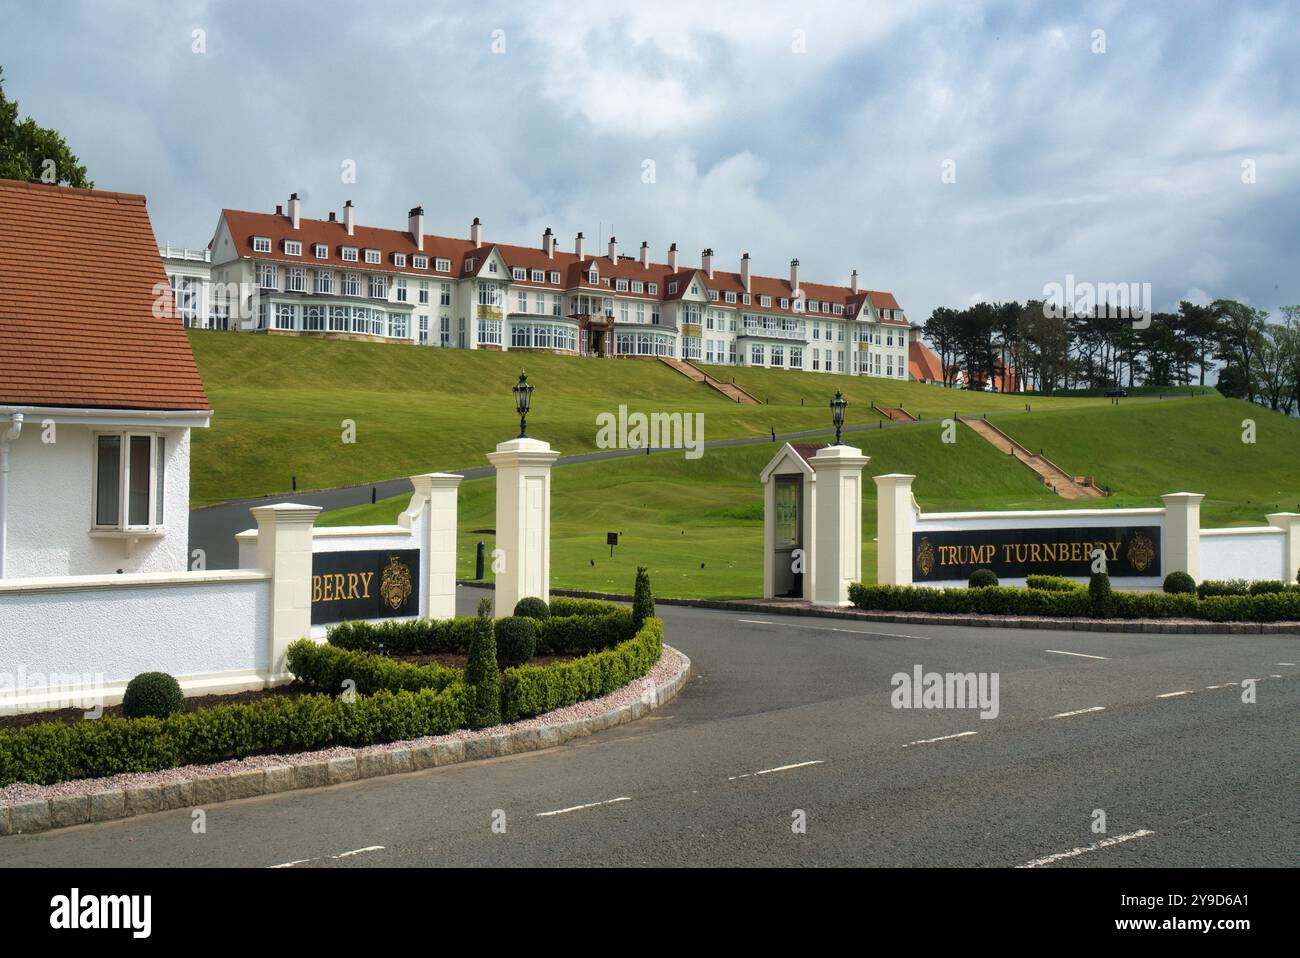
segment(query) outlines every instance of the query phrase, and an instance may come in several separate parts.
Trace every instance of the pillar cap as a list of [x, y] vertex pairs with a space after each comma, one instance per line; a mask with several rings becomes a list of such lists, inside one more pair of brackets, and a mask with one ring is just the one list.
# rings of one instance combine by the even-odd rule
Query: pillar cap
[[1185, 492], [1176, 492], [1160, 496], [1162, 500], [1167, 502], [1172, 501], [1182, 501], [1189, 502], [1194, 501], [1199, 502], [1205, 498], [1204, 494]]
[[878, 485], [891, 484], [901, 484], [903, 480], [911, 481], [915, 479], [916, 475], [904, 474], [886, 474], [872, 477]]
[[260, 526], [274, 524], [312, 524], [323, 508], [319, 506], [287, 502], [254, 507], [249, 510]]
[[437, 488], [456, 487], [464, 479], [463, 475], [456, 473], [448, 473], [436, 472], [411, 476], [410, 480], [417, 491], [423, 486], [429, 488]]
[[549, 444], [541, 440], [530, 438], [515, 438], [498, 444], [495, 451], [487, 454], [488, 461], [496, 466], [521, 464], [526, 465], [550, 465], [561, 455], [558, 451], [552, 450]]

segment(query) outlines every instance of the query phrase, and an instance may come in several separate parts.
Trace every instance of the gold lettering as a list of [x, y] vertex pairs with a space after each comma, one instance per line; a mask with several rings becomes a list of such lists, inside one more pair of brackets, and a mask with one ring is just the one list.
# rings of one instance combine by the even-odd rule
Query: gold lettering
[[313, 603], [321, 601], [321, 577], [313, 575], [312, 578], [312, 601]]
[[369, 573], [361, 573], [360, 576], [363, 588], [363, 593], [361, 597], [366, 599], [370, 598], [370, 583], [374, 576], [373, 572]]
[[331, 588], [333, 580], [332, 575], [326, 575], [322, 577], [322, 601], [332, 601], [333, 597]]
[[354, 573], [349, 573], [347, 576], [348, 590], [347, 598], [352, 599], [359, 598], [357, 591], [358, 574]]
[[1057, 558], [1057, 550], [1058, 544], [1054, 542], [1043, 544], [1043, 551], [1044, 561], [1056, 562]]
[[1037, 563], [1041, 562], [1041, 543], [1032, 543], [1031, 545], [1030, 552], [1031, 562]]
[[333, 574], [334, 584], [334, 592], [335, 598], [341, 600], [347, 598], [344, 589], [344, 583], [345, 579], [344, 574], [340, 573]]
[[1119, 551], [1121, 543], [1119, 541], [1102, 543], [1110, 554], [1110, 561], [1117, 561], [1119, 557]]

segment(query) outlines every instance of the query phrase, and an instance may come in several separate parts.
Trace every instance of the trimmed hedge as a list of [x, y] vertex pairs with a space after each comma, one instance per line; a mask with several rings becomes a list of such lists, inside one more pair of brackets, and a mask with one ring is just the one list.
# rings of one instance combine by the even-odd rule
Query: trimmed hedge
[[498, 620], [495, 624], [497, 659], [502, 669], [526, 664], [536, 653], [538, 631], [537, 626], [538, 620], [527, 616], [512, 616]]
[[[1087, 591], [1059, 592], [1001, 587], [936, 589], [904, 586], [869, 586], [854, 582], [849, 589], [850, 599], [857, 608], [880, 611], [1094, 618], [1092, 599]], [[1107, 617], [1128, 619], [1143, 618], [1187, 618], [1218, 622], [1248, 621], [1263, 622], [1300, 620], [1300, 589], [1285, 592], [1250, 596], [1218, 596], [1201, 599], [1194, 595], [1153, 592], [1113, 592], [1108, 599]]]
[[538, 631], [536, 654], [565, 655], [583, 655], [611, 648], [633, 637], [637, 630], [633, 628], [633, 612], [627, 608], [613, 606], [610, 611], [599, 614], [556, 615], [553, 609], [551, 618], [537, 621]]
[[133, 772], [150, 772], [192, 764], [207, 764], [264, 753], [295, 752], [338, 746], [355, 747], [449, 733], [465, 725], [467, 688], [458, 682], [441, 691], [379, 692], [347, 702], [328, 695], [271, 698], [251, 703], [225, 705], [172, 715], [165, 719], [104, 718], [72, 724], [42, 723], [0, 733], [0, 787], [17, 782], [47, 784]]
[[502, 721], [507, 723], [608, 694], [649, 672], [662, 655], [663, 627], [661, 619], [651, 617], [633, 637], [613, 647], [577, 660], [541, 666], [523, 666], [507, 669], [502, 675]]
[[1027, 588], [1058, 592], [1068, 592], [1086, 590], [1087, 586], [1072, 579], [1060, 576], [1033, 574], [1026, 576]]
[[970, 576], [968, 580], [968, 587], [973, 589], [976, 588], [985, 588], [998, 586], [999, 582], [997, 575], [991, 570], [986, 568], [978, 568]]
[[418, 619], [414, 620], [370, 622], [360, 621], [343, 623], [328, 629], [328, 644], [344, 649], [387, 655], [410, 655], [467, 652], [477, 621], [474, 615], [449, 619]]
[[551, 614], [546, 602], [538, 597], [524, 597], [517, 602], [512, 615], [518, 617], [526, 617], [536, 619], [545, 619]]
[[552, 616], [563, 617], [582, 615], [588, 616], [603, 614], [625, 608], [609, 600], [560, 596], [553, 596], [550, 601], [550, 612]]
[[382, 655], [339, 648], [329, 644], [320, 644], [310, 639], [300, 639], [290, 644], [287, 650], [288, 669], [303, 683], [314, 690], [335, 695], [344, 692], [344, 681], [353, 680], [357, 694], [368, 695], [381, 690], [396, 691], [411, 691], [426, 689], [440, 690], [464, 678], [463, 671], [435, 664], [422, 665], [400, 662]]

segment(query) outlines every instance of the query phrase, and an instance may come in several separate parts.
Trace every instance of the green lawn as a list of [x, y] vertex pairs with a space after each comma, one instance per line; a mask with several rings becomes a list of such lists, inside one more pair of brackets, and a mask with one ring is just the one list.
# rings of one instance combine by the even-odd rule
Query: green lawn
[[[498, 442], [518, 433], [511, 389], [522, 365], [536, 388], [529, 430], [567, 455], [596, 449], [596, 415], [626, 403], [631, 411], [703, 413], [706, 440], [822, 428], [828, 424], [828, 401], [838, 387], [849, 397], [848, 423], [875, 423], [880, 419], [869, 404], [904, 405], [927, 418], [972, 412], [1023, 410], [1024, 397], [948, 391], [936, 386], [867, 378], [715, 366], [716, 375], [732, 376], [761, 397], [770, 397], [771, 405], [738, 405], [652, 360], [603, 360], [540, 354], [515, 354], [191, 330], [189, 336], [215, 413], [210, 428], [193, 432], [191, 505], [289, 491], [293, 476], [302, 490], [376, 481], [417, 473], [485, 465], [484, 454]], [[1105, 404], [1105, 399], [1034, 400], [1035, 409]], [[356, 443], [342, 443], [344, 419], [356, 422]]]

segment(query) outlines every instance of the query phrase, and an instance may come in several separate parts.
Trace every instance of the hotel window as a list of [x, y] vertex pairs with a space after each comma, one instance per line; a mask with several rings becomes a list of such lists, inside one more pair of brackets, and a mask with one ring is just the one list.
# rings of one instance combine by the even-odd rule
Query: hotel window
[[527, 292], [523, 291], [519, 291], [517, 295], [517, 300], [518, 306], [517, 311], [521, 313], [527, 313], [528, 297]]
[[329, 327], [331, 331], [344, 332], [348, 330], [348, 308], [341, 306], [334, 306], [330, 308], [329, 319]]
[[636, 320], [637, 324], [645, 325], [645, 303], [636, 303]]
[[306, 292], [306, 270], [301, 267], [293, 267], [286, 270], [286, 291], [295, 292]]
[[894, 344], [893, 330], [891, 329], [886, 332], [886, 346], [892, 347]]
[[315, 257], [319, 259], [328, 259], [328, 246], [325, 244], [315, 244], [313, 248]]
[[651, 325], [660, 325], [660, 312], [658, 304], [652, 304], [651, 321]]
[[790, 303], [788, 298], [782, 297], [779, 301], [779, 307], [784, 310], [789, 309]]
[[360, 295], [360, 288], [361, 278], [359, 274], [352, 273], [344, 274], [343, 285], [343, 295], [348, 296], [355, 297]]
[[270, 237], [253, 237], [253, 250], [257, 253], [270, 253], [272, 248]]
[[588, 272], [588, 279], [591, 284], [599, 284], [599, 275], [597, 270], [593, 269]]
[[[707, 292], [707, 300], [710, 302], [716, 302], [718, 298], [718, 294], [716, 290], [708, 289]], [[693, 287], [693, 292], [697, 291]]]
[[[737, 302], [737, 298], [735, 292], [729, 291], [725, 293], [725, 299], [726, 303], [730, 304], [734, 304]], [[712, 298], [716, 299], [716, 295]]]
[[404, 278], [398, 278], [396, 281], [396, 298], [398, 302], [407, 302], [407, 280]]
[[811, 351], [811, 369], [814, 371], [820, 371], [820, 350], [814, 347]]
[[412, 260], [412, 265], [414, 269], [424, 270], [428, 268], [428, 258], [424, 256], [414, 256]]
[[751, 295], [747, 293], [742, 295], [742, 305], [751, 305]]
[[483, 319], [478, 321], [478, 343], [482, 345], [500, 345], [502, 341], [502, 320], [489, 320]]
[[376, 265], [380, 264], [381, 260], [381, 252], [376, 249], [365, 249], [365, 261], [367, 264]]
[[316, 331], [318, 332], [326, 330], [326, 307], [322, 306], [309, 305], [304, 308], [304, 321], [303, 328], [308, 331]]
[[558, 293], [552, 297], [551, 311], [552, 315], [557, 317], [561, 316], [562, 310], [562, 298]]
[[526, 270], [523, 268], [514, 268], [512, 271], [513, 280], [522, 281], [526, 279]]
[[630, 287], [632, 292], [638, 294], [642, 294], [644, 291], [644, 284], [640, 281], [631, 281]]
[[764, 348], [763, 344], [755, 343], [751, 345], [751, 365], [756, 366], [760, 366], [764, 365]]
[[658, 291], [657, 283], [651, 283], [647, 284], [647, 290], [648, 294], [653, 295], [657, 295], [657, 289]]
[[712, 339], [707, 339], [705, 343], [705, 362], [712, 364], [715, 360], [715, 355], [714, 351], [715, 341]]
[[629, 322], [629, 303], [622, 301], [619, 304], [620, 316], [619, 321], [625, 324]]
[[671, 294], [676, 294], [678, 289], [678, 283], [673, 282], [668, 284], [668, 292], [671, 296]]
[[683, 358], [688, 359], [700, 359], [701, 355], [701, 338], [694, 336], [686, 336], [682, 338]]
[[812, 340], [820, 340], [821, 337], [820, 332], [820, 323], [815, 321], [812, 324]]
[[817, 312], [819, 304], [817, 300], [808, 300], [806, 306], [807, 310], [810, 312]]
[[736, 350], [736, 343], [732, 340], [728, 345], [728, 364], [735, 365], [737, 361]]
[[387, 286], [386, 277], [378, 275], [371, 275], [369, 282], [369, 294], [371, 298], [378, 299], [387, 299]]
[[766, 295], [761, 295], [759, 298], [759, 303], [760, 307], [767, 308], [771, 307], [771, 297]]
[[427, 345], [429, 340], [429, 317], [426, 315], [420, 315], [418, 318], [418, 342], [423, 345]]
[[436, 258], [435, 263], [435, 270], [441, 272], [449, 272], [451, 269], [451, 261], [447, 258]]
[[771, 348], [770, 365], [773, 367], [784, 367], [784, 347], [774, 344]]
[[446, 307], [450, 307], [451, 303], [451, 285], [448, 283], [440, 284], [440, 305]]
[[154, 434], [124, 432], [96, 435], [96, 490], [94, 526], [101, 529], [156, 529], [163, 527], [164, 511], [166, 437]]
[[842, 373], [844, 370], [844, 351], [841, 350], [836, 353], [836, 371]]
[[329, 271], [317, 271], [316, 276], [316, 292], [319, 294], [333, 294], [333, 273]]
[[701, 307], [697, 304], [687, 302], [684, 306], [684, 317], [683, 322], [686, 324], [693, 324], [698, 325], [701, 321]]
[[893, 366], [893, 355], [886, 356], [886, 375], [891, 377], [894, 375]]
[[843, 309], [842, 305], [835, 304], [832, 310], [835, 315], [843, 315]]
[[275, 311], [275, 328], [285, 330], [292, 330], [296, 328], [296, 315], [297, 309], [295, 305], [289, 304], [276, 304]]
[[802, 369], [802, 348], [792, 346], [790, 350], [790, 357], [789, 368], [794, 369]]
[[715, 329], [715, 315], [713, 310], [707, 310], [705, 317], [705, 327], [710, 330]]
[[500, 307], [502, 304], [502, 291], [496, 284], [486, 283], [480, 283], [478, 289], [478, 302], [480, 306]]
[[409, 314], [401, 313], [393, 313], [389, 315], [390, 323], [390, 330], [389, 334], [392, 338], [409, 339]]
[[[836, 337], [839, 342], [844, 342], [844, 329], [843, 325], [837, 325], [837, 335]], [[828, 337], [829, 339], [829, 332]]]
[[616, 280], [616, 291], [623, 292], [627, 292], [629, 288], [628, 280], [620, 278]]
[[560, 273], [557, 271], [549, 271], [549, 282], [553, 284], [558, 284], [561, 282]]
[[258, 264], [258, 277], [259, 287], [263, 289], [277, 289], [277, 271], [275, 266], [270, 264]]
[[545, 275], [543, 270], [530, 270], [530, 281], [536, 283], [543, 283], [545, 280]]
[[451, 343], [451, 334], [450, 317], [443, 315], [440, 319], [440, 345], [444, 347], [450, 347]]
[[394, 265], [398, 267], [406, 267], [406, 255], [401, 253], [393, 253], [393, 259]]
[[340, 251], [341, 259], [345, 262], [358, 262], [358, 249], [354, 247], [342, 247]]
[[430, 301], [430, 284], [426, 281], [421, 281], [420, 284], [418, 294], [418, 302], [421, 304], [428, 304]]
[[494, 274], [498, 272], [498, 266], [497, 261], [493, 260], [488, 262], [488, 271]]
[[284, 240], [284, 251], [286, 255], [293, 256], [301, 256], [302, 252], [302, 246], [301, 241], [291, 240]]

